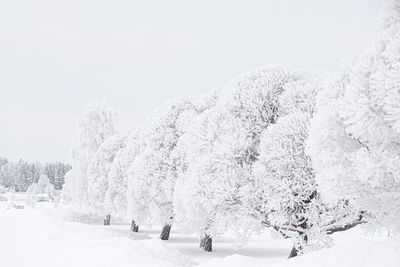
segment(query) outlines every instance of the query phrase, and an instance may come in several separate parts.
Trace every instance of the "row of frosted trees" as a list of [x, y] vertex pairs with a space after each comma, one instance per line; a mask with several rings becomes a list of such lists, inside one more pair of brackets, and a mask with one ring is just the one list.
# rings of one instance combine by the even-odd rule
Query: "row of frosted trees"
[[333, 75], [296, 71], [275, 67], [264, 67], [242, 75], [225, 86], [195, 98], [177, 98], [163, 105], [152, 114], [142, 128], [133, 130], [126, 134], [116, 133], [114, 111], [101, 102], [87, 106], [77, 126], [77, 137], [72, 147], [73, 169], [67, 174], [63, 201], [78, 211], [132, 220], [132, 229], [137, 231], [137, 225], [145, 224], [162, 225], [161, 239], [168, 239], [172, 227], [200, 236], [200, 246], [207, 251], [212, 251], [212, 239], [231, 229], [240, 239], [246, 239], [253, 233], [268, 227], [293, 241], [292, 257], [330, 243], [329, 235], [365, 223], [398, 231], [400, 221], [400, 5], [398, 0], [388, 1], [380, 16], [379, 33], [374, 42], [341, 73]]

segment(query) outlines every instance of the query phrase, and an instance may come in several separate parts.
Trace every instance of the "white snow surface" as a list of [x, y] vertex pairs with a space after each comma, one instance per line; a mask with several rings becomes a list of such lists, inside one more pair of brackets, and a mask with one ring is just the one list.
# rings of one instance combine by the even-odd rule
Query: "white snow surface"
[[0, 235], [2, 239], [0, 246], [1, 256], [1, 262], [8, 263], [2, 266], [14, 267], [31, 266], [43, 267], [50, 266], [121, 266], [194, 266], [195, 262], [188, 257], [169, 247], [156, 239], [147, 239], [147, 235], [133, 235], [128, 231], [120, 231], [116, 228], [107, 228], [101, 225], [93, 225], [76, 222], [70, 222], [50, 216], [46, 212], [34, 210], [11, 210], [2, 211], [0, 216], [1, 222]]
[[[177, 266], [228, 267], [243, 266], [249, 267], [260, 266], [271, 266], [280, 267], [285, 266], [308, 267], [317, 266], [366, 267], [370, 266], [389, 267], [395, 267], [400, 266], [400, 238], [388, 238], [385, 234], [373, 237], [366, 237], [361, 229], [356, 229], [335, 235], [336, 246], [288, 260], [287, 259], [291, 246], [290, 241], [279, 239], [272, 239], [268, 233], [252, 237], [246, 245], [236, 250], [232, 244], [234, 240], [227, 235], [213, 241], [214, 252], [209, 253], [201, 251], [198, 247], [198, 237], [178, 233], [172, 230], [170, 240], [162, 241], [158, 239], [160, 227], [147, 228], [142, 226], [139, 233], [130, 232], [128, 224], [114, 224], [110, 226], [101, 225], [100, 217], [96, 222], [77, 217], [73, 217], [67, 212], [50, 207], [51, 203], [41, 203], [34, 209], [15, 209], [10, 200], [0, 202], [0, 258], [1, 266], [14, 267], [30, 266], [34, 267], [61, 266], [80, 266], [84, 267], [93, 266], [99, 267], [104, 266]], [[19, 195], [12, 197], [14, 204], [22, 206], [24, 197]]]

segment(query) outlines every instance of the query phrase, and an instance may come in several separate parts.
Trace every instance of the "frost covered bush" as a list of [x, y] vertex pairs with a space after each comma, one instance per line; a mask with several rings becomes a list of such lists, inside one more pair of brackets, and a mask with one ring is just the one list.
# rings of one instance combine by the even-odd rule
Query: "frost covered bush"
[[392, 0], [385, 3], [378, 22], [378, 33], [376, 38], [361, 55], [348, 64], [347, 68], [337, 80], [333, 87], [327, 88], [318, 96], [317, 111], [311, 122], [311, 126], [308, 151], [312, 158], [318, 183], [324, 196], [328, 199], [334, 200], [341, 197], [349, 199], [360, 209], [365, 211], [365, 215], [370, 222], [396, 230], [400, 230], [400, 56], [400, 1]]

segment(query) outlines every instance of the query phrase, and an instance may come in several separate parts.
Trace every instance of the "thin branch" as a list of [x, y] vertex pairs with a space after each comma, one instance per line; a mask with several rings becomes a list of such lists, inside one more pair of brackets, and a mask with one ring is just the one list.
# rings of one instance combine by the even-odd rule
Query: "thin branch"
[[364, 220], [360, 220], [355, 222], [354, 222], [350, 224], [344, 225], [346, 226], [334, 227], [332, 228], [327, 230], [327, 234], [332, 234], [336, 232], [339, 232], [348, 230], [360, 224], [363, 224], [368, 222]]
[[261, 222], [266, 226], [268, 227], [272, 227], [275, 230], [279, 232], [281, 232], [280, 230], [290, 231], [299, 233], [300, 234], [304, 233], [303, 232], [303, 231], [285, 226], [280, 226], [272, 225], [268, 222], [266, 221]]

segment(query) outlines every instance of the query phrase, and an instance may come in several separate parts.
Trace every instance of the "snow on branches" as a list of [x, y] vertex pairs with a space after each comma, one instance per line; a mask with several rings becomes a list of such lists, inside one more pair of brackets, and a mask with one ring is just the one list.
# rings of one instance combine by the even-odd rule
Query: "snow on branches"
[[170, 102], [165, 104], [154, 112], [140, 132], [139, 139], [139, 154], [135, 159], [133, 164], [129, 169], [129, 179], [128, 183], [130, 204], [130, 212], [140, 223], [149, 219], [154, 223], [159, 224], [171, 225], [174, 217], [172, 202], [173, 198], [173, 191], [178, 169], [177, 163], [178, 161], [174, 151], [180, 136], [184, 133], [186, 124], [190, 122], [196, 111], [194, 106], [189, 98], [177, 98]]
[[348, 64], [347, 68], [337, 79], [334, 85], [326, 88], [318, 97], [317, 111], [312, 121], [309, 142], [309, 153], [312, 158], [316, 172], [317, 181], [325, 197], [331, 199], [336, 199], [341, 197], [351, 199], [353, 204], [363, 211], [370, 222], [399, 231], [400, 227], [400, 120], [400, 23], [400, 1], [392, 0], [386, 3], [380, 15], [377, 38], [367, 48], [365, 52]]
[[119, 134], [115, 134], [106, 139], [96, 152], [88, 168], [87, 174], [88, 188], [88, 200], [89, 206], [91, 210], [94, 214], [101, 215], [105, 215], [105, 197], [106, 193], [109, 188], [109, 174], [113, 163], [117, 153], [119, 151], [123, 148], [125, 140], [125, 136]]
[[135, 158], [138, 154], [139, 149], [138, 144], [138, 130], [131, 130], [127, 137], [121, 145], [121, 149], [117, 151], [115, 158], [111, 165], [107, 180], [109, 184], [105, 196], [105, 209], [107, 214], [112, 214], [118, 218], [122, 219], [126, 219], [127, 217], [128, 202], [127, 198], [128, 190], [128, 169], [132, 164]]
[[81, 212], [89, 212], [88, 193], [88, 184], [87, 177], [88, 167], [97, 151], [101, 145], [107, 138], [115, 133], [115, 126], [116, 116], [114, 111], [104, 103], [100, 102], [95, 102], [84, 107], [84, 113], [78, 120], [76, 132], [76, 138], [73, 143], [72, 148], [72, 166], [73, 168], [66, 177], [65, 189], [63, 198], [65, 201], [69, 201], [74, 210]]
[[[194, 121], [189, 131], [182, 138], [181, 142], [186, 149], [187, 168], [180, 173], [176, 186], [174, 203], [178, 221], [183, 228], [191, 231], [195, 231], [204, 236], [216, 236], [235, 226], [239, 234], [245, 239], [252, 230], [261, 224], [248, 214], [255, 212], [250, 200], [251, 194], [247, 191], [254, 181], [253, 166], [259, 155], [259, 145], [261, 133], [278, 119], [279, 113], [279, 97], [292, 82], [303, 80], [302, 74], [274, 67], [265, 67], [243, 75], [230, 83], [219, 92], [219, 96], [214, 106], [198, 116]], [[289, 101], [287, 96], [285, 101]]]
[[330, 243], [329, 235], [369, 221], [391, 229], [400, 230], [400, 104], [400, 4], [398, 0], [391, 0], [385, 5], [379, 24], [379, 34], [364, 53], [354, 60], [343, 73], [331, 76], [268, 66], [243, 74], [219, 90], [214, 90], [198, 98], [177, 98], [161, 106], [148, 119], [142, 128], [132, 131], [126, 137], [115, 133], [115, 115], [111, 109], [99, 103], [88, 106], [78, 125], [78, 135], [73, 146], [73, 168], [66, 176], [64, 199], [72, 203], [84, 212], [89, 210], [99, 214], [109, 214], [124, 219], [133, 219], [132, 227], [147, 223], [164, 226], [160, 239], [168, 239], [172, 225], [202, 237], [200, 246], [207, 251], [212, 251], [212, 239], [229, 230], [233, 230], [239, 240], [245, 240], [256, 231], [268, 227], [294, 242], [291, 257]]

